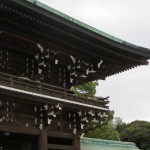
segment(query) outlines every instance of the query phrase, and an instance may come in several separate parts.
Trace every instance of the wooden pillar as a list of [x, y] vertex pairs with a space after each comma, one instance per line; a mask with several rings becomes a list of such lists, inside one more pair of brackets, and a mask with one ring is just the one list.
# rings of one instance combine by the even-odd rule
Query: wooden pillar
[[31, 143], [25, 143], [27, 144], [23, 144], [21, 150], [31, 150]]
[[75, 150], [80, 150], [80, 138], [77, 134], [76, 136], [75, 134], [74, 143]]
[[48, 148], [47, 149], [48, 145], [47, 132], [47, 131], [45, 128], [43, 131], [42, 129], [40, 136], [39, 137], [38, 146], [38, 150], [47, 150]]

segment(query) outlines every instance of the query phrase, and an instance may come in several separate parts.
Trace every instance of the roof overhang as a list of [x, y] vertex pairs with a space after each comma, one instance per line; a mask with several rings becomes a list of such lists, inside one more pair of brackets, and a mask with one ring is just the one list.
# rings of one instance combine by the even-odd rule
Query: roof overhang
[[[12, 0], [8, 1], [2, 1], [0, 5], [0, 10], [3, 14], [0, 21], [0, 29], [1, 41], [0, 45], [4, 47], [10, 48], [20, 52], [26, 55], [34, 56], [40, 50], [36, 47], [39, 42], [43, 47], [47, 47], [59, 51], [60, 55], [59, 57], [60, 59], [64, 58], [65, 60], [58, 61], [66, 68], [69, 64], [71, 55], [78, 60], [82, 60], [91, 64], [97, 64], [102, 61], [103, 63], [100, 68], [96, 68], [96, 73], [92, 73], [85, 79], [80, 80], [78, 84], [99, 79], [104, 79], [109, 76], [131, 69], [140, 65], [147, 65], [150, 57], [150, 50], [145, 48], [140, 47], [119, 39], [114, 37], [94, 28], [87, 25], [58, 11], [51, 8], [35, 0]], [[11, 45], [10, 39], [16, 41], [24, 43], [28, 48], [28, 45], [32, 45], [32, 48], [25, 49], [24, 47], [19, 48], [18, 45]]]

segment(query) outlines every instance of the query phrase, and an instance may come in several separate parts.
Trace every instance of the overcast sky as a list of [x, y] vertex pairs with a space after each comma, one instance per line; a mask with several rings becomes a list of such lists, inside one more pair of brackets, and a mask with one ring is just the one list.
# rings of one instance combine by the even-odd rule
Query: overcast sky
[[[92, 26], [101, 30], [107, 33], [117, 37], [134, 44], [145, 47], [150, 48], [150, 0], [38, 0], [66, 14]], [[114, 76], [108, 78], [104, 81], [100, 81], [97, 90], [97, 96], [110, 96], [110, 109], [115, 111], [115, 116], [121, 117], [125, 122], [130, 122], [136, 120], [145, 120], [150, 121], [150, 65], [136, 68]]]

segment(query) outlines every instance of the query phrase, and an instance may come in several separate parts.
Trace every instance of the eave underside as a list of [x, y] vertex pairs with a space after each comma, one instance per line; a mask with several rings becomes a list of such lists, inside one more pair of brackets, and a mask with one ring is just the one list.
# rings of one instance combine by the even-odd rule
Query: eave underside
[[[36, 6], [27, 2], [21, 2], [17, 3], [15, 0], [7, 1], [1, 2], [0, 7], [0, 11], [2, 15], [0, 19], [0, 43], [1, 51], [7, 51], [11, 54], [10, 59], [12, 55], [14, 60], [11, 60], [13, 70], [5, 71], [8, 69], [1, 68], [3, 72], [11, 73], [16, 72], [13, 74], [18, 75], [25, 74], [23, 70], [22, 70], [22, 66], [27, 64], [24, 60], [28, 58], [35, 60], [34, 64], [37, 64], [35, 57], [39, 51], [37, 44], [41, 45], [45, 51], [49, 48], [51, 57], [46, 65], [47, 67], [49, 62], [55, 62], [56, 58], [58, 61], [58, 66], [66, 69], [70, 65], [76, 68], [81, 63], [81, 68], [76, 71], [77, 77], [77, 82], [68, 83], [68, 87], [78, 84], [99, 79], [104, 79], [109, 76], [122, 72], [137, 66], [142, 65], [148, 64], [147, 60], [150, 54], [143, 50], [137, 50], [137, 51], [133, 48], [128, 47], [124, 45], [120, 45], [112, 43], [99, 35], [99, 39], [95, 37], [88, 35], [84, 32], [87, 30], [82, 28], [83, 32], [74, 27], [68, 26], [61, 17], [59, 21], [58, 19], [59, 17]], [[86, 69], [91, 70], [95, 70], [87, 75], [86, 74]], [[55, 66], [54, 76], [59, 71], [55, 68], [60, 68]], [[74, 63], [70, 57], [71, 55], [77, 61]], [[45, 78], [45, 82], [48, 82], [48, 78]], [[0, 61], [5, 62], [2, 57]], [[15, 70], [21, 70], [20, 72], [13, 71]], [[97, 67], [98, 63], [101, 63], [99, 67]], [[31, 78], [31, 74], [26, 76]], [[43, 71], [44, 75], [48, 73]], [[50, 84], [54, 84], [51, 80]], [[65, 80], [69, 80], [70, 76], [69, 77]], [[35, 70], [38, 70], [37, 66]], [[56, 85], [60, 86], [59, 83]]]

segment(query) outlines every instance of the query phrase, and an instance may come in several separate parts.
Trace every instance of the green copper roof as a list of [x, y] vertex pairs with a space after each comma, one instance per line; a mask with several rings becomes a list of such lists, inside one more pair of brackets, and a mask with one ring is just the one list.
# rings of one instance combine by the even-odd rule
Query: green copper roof
[[85, 138], [85, 137], [81, 139], [81, 150], [138, 150], [138, 149], [135, 145], [134, 143], [130, 142], [128, 142], [115, 141], [107, 140], [98, 139], [90, 138]]
[[100, 30], [86, 24], [82, 22], [67, 15], [48, 6], [36, 0], [24, 0], [30, 2], [46, 10], [59, 16], [69, 21], [78, 25], [91, 31], [107, 38], [122, 44], [129, 46], [130, 47], [137, 48], [140, 46], [135, 45], [120, 39], [106, 33]]

